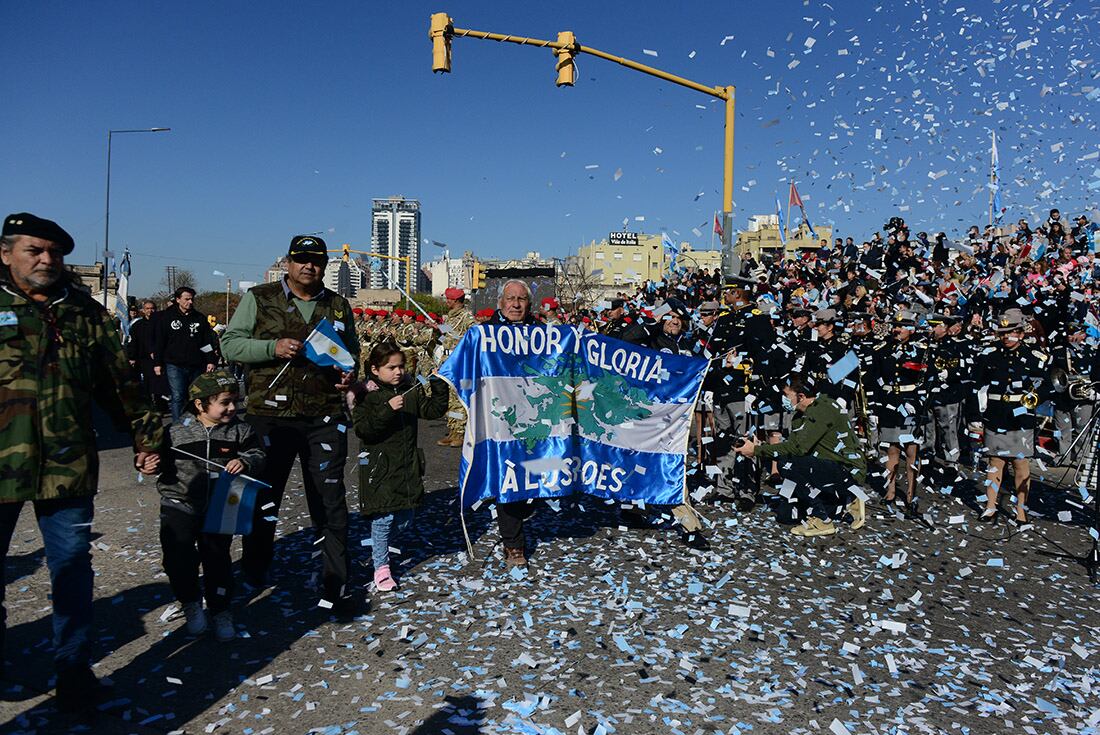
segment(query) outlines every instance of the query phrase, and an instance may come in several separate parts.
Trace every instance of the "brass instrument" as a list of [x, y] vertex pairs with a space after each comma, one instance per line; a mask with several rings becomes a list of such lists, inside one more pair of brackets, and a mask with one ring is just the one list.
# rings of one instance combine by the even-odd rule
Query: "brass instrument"
[[1038, 393], [1033, 390], [1023, 395], [1021, 399], [1021, 404], [1030, 411], [1035, 409], [1039, 403]]
[[959, 358], [949, 358], [941, 356], [938, 356], [934, 359], [933, 364], [934, 368], [938, 371], [942, 371], [948, 369], [955, 369], [959, 367], [960, 363]]
[[1095, 388], [1096, 384], [1089, 380], [1088, 376], [1077, 374], [1071, 374], [1063, 368], [1058, 367], [1051, 370], [1050, 377], [1054, 392], [1065, 393], [1071, 400], [1079, 402], [1091, 402], [1097, 400], [1097, 394]]

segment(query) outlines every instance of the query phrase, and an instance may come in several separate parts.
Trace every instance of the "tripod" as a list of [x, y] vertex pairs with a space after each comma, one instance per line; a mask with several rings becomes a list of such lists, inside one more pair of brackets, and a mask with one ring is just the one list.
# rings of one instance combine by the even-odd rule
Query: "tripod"
[[1091, 485], [1093, 500], [1093, 524], [1092, 545], [1089, 554], [1083, 558], [1078, 558], [1086, 567], [1091, 584], [1096, 584], [1100, 570], [1100, 540], [1096, 532], [1100, 532], [1100, 488], [1097, 483], [1099, 473], [1097, 465], [1100, 454], [1100, 415], [1100, 396], [1093, 401], [1092, 416], [1075, 438], [1057, 460], [1057, 465], [1061, 466], [1064, 461], [1071, 456], [1076, 446], [1085, 438], [1084, 446], [1092, 450], [1083, 452], [1075, 465], [1074, 482], [1078, 487]]

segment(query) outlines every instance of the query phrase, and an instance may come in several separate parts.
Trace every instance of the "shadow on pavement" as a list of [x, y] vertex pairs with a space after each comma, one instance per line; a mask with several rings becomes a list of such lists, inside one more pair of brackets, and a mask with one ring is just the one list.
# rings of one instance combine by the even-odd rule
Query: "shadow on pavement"
[[446, 697], [444, 705], [435, 713], [409, 734], [412, 735], [434, 735], [438, 733], [450, 733], [454, 735], [477, 735], [482, 732], [482, 726], [485, 720], [485, 711], [479, 707], [480, 701], [477, 697], [468, 695], [461, 697]]
[[9, 556], [5, 559], [6, 582], [9, 584], [31, 575], [45, 562], [45, 552], [42, 546], [34, 551], [24, 554]]

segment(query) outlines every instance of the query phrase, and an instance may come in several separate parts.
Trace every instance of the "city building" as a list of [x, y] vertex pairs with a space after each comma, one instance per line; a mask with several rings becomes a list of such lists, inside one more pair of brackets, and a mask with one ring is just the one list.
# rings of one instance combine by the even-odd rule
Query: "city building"
[[648, 280], [660, 280], [665, 274], [667, 266], [661, 235], [626, 232], [612, 232], [607, 239], [598, 242], [594, 241], [578, 249], [578, 257], [582, 264], [582, 272], [591, 279], [592, 285], [601, 287], [605, 295], [629, 289]]
[[786, 245], [782, 243], [777, 215], [772, 214], [750, 216], [748, 229], [738, 232], [735, 247], [736, 254], [743, 258], [754, 257], [759, 259], [763, 254], [772, 257], [785, 257], [809, 249], [818, 249], [823, 241], [827, 244], [831, 242], [832, 234], [832, 226], [818, 226], [812, 231], [802, 222], [798, 228], [788, 231]]
[[[371, 270], [369, 284], [372, 289], [384, 289], [396, 286], [411, 293], [419, 290], [421, 277], [420, 249], [421, 213], [419, 201], [397, 196], [388, 198], [372, 200], [372, 226], [371, 253], [387, 257], [382, 259], [384, 275], [382, 271]], [[407, 283], [411, 274], [413, 283]]]
[[686, 243], [682, 243], [678, 263], [678, 267], [689, 269], [712, 271], [716, 269], [721, 270], [721, 249], [709, 250], [696, 250]]
[[430, 283], [430, 291], [433, 296], [442, 296], [446, 289], [451, 287], [469, 290], [469, 283], [471, 268], [474, 259], [472, 253], [467, 251], [462, 258], [452, 258], [446, 250], [441, 257], [429, 262], [424, 265], [424, 270]]
[[267, 268], [264, 275], [264, 283], [272, 283], [282, 280], [287, 274], [287, 258], [284, 256], [277, 259], [275, 263]]
[[331, 258], [326, 267], [323, 280], [326, 287], [346, 297], [354, 297], [359, 290], [369, 286], [369, 266], [360, 258], [350, 256], [347, 262], [349, 279], [347, 286], [346, 293], [341, 290], [340, 279], [340, 272], [344, 262], [342, 257]]
[[540, 251], [528, 251], [523, 257], [510, 259], [486, 259], [481, 261], [484, 266], [490, 269], [507, 269], [554, 268], [554, 263], [553, 259], [542, 258]]

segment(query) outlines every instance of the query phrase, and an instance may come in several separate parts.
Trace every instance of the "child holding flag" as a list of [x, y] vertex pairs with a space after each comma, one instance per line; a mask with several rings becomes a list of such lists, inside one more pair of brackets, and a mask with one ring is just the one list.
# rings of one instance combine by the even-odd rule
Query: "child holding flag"
[[[199, 567], [201, 562], [207, 610], [213, 618], [217, 640], [224, 642], [236, 637], [229, 605], [233, 594], [230, 549], [234, 532], [243, 532], [242, 525], [250, 525], [255, 488], [244, 487], [244, 493], [234, 489], [224, 492], [243, 473], [258, 474], [266, 459], [255, 430], [236, 415], [240, 387], [234, 377], [225, 371], [215, 371], [199, 375], [189, 387], [187, 413], [171, 426], [157, 484], [161, 496], [160, 533], [164, 567], [176, 598], [183, 606], [188, 634], [199, 635], [207, 630], [207, 615], [203, 609], [199, 580]], [[225, 518], [233, 518], [232, 528], [223, 527]], [[220, 523], [212, 527], [208, 522], [211, 517]]]
[[391, 591], [397, 586], [389, 567], [390, 540], [411, 524], [415, 508], [420, 505], [424, 494], [424, 454], [417, 446], [418, 419], [439, 419], [446, 413], [448, 402], [448, 386], [437, 377], [419, 382], [406, 381], [405, 356], [394, 342], [383, 342], [374, 347], [366, 360], [378, 389], [367, 393], [357, 402], [352, 414], [354, 429], [361, 442], [365, 456], [360, 462], [359, 498], [361, 511], [370, 518], [375, 587], [380, 591]]

